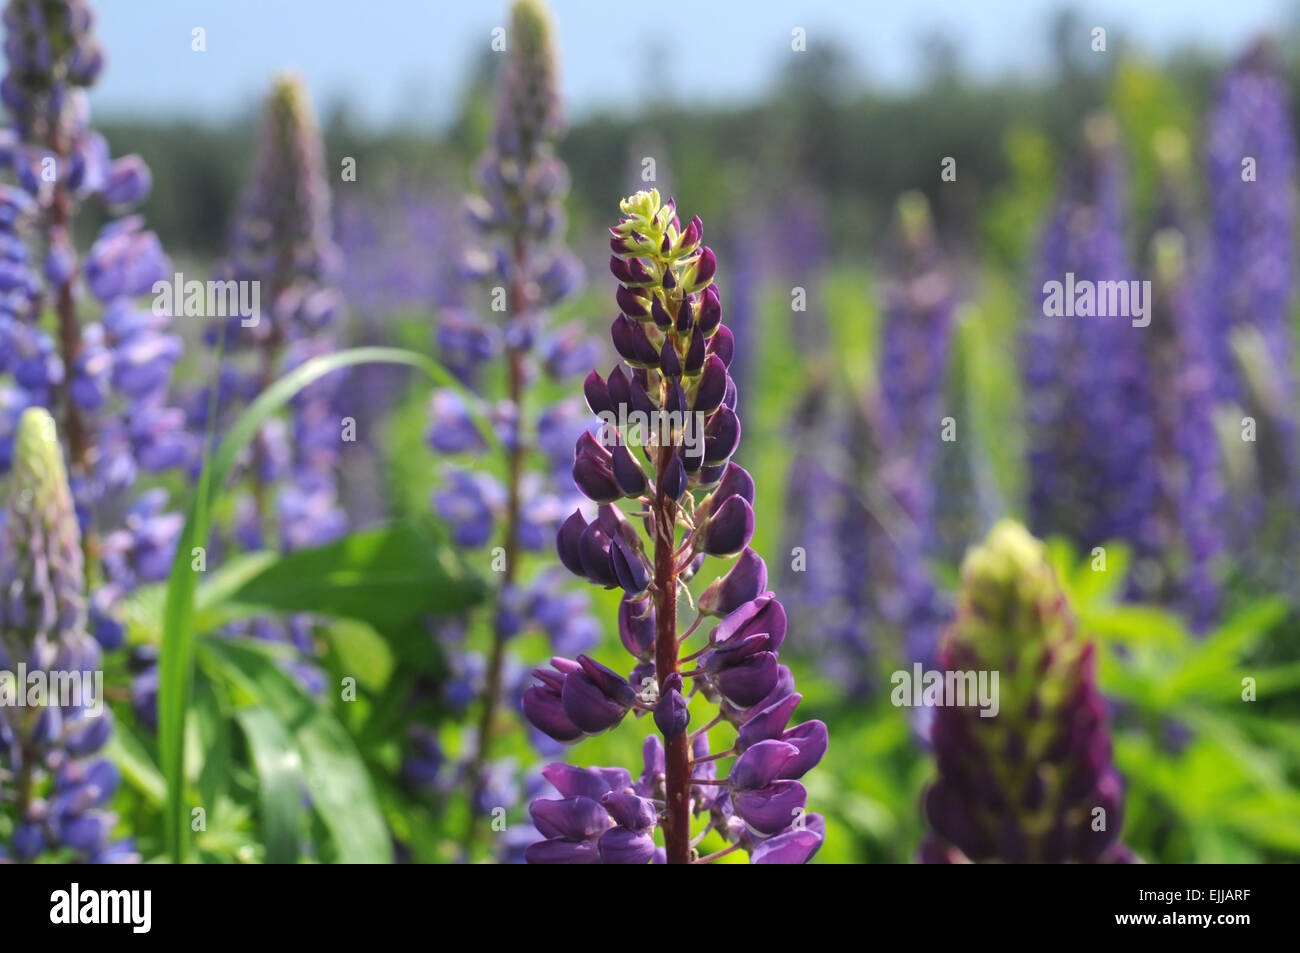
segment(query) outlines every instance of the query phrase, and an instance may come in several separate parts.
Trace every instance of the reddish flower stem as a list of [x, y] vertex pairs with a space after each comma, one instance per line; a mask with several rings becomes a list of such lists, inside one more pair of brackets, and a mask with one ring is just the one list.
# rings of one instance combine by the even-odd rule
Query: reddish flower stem
[[[677, 572], [674, 550], [677, 502], [658, 489], [654, 504], [654, 579], [656, 611], [656, 676], [661, 686], [669, 675], [678, 671], [678, 639], [676, 617], [677, 589]], [[688, 735], [683, 732], [670, 741], [665, 738], [666, 805], [662, 822], [668, 864], [690, 864], [690, 776]], [[673, 453], [672, 447], [662, 447], [658, 454], [656, 486], [661, 486]]]

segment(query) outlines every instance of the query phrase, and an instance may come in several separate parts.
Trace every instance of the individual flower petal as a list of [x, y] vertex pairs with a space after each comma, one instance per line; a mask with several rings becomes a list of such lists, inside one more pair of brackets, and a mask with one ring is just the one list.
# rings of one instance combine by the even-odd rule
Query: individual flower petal
[[801, 724], [784, 732], [781, 736], [782, 741], [796, 746], [799, 750], [798, 756], [785, 767], [783, 774], [784, 779], [797, 780], [818, 764], [827, 751], [829, 741], [827, 727], [821, 720], [813, 720]]
[[601, 861], [606, 864], [648, 864], [655, 856], [655, 846], [653, 836], [648, 833], [629, 830], [622, 827], [614, 827], [599, 838], [598, 847]]
[[736, 812], [751, 831], [764, 835], [777, 834], [790, 826], [793, 820], [801, 814], [806, 804], [807, 793], [803, 785], [796, 781], [778, 780], [762, 788], [731, 792]]

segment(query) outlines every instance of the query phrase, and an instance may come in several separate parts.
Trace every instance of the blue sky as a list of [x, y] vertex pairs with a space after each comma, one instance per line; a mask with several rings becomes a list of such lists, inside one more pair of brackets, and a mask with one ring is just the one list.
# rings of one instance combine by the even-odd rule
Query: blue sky
[[[99, 113], [225, 120], [249, 107], [278, 68], [294, 67], [307, 78], [320, 105], [342, 96], [373, 126], [399, 121], [425, 126], [446, 122], [458, 101], [473, 59], [488, 47], [492, 28], [505, 23], [505, 0], [100, 0], [98, 30], [109, 55], [109, 69], [93, 99]], [[1051, 68], [1046, 38], [1052, 15], [1063, 6], [1062, 0], [666, 0], [644, 5], [624, 0], [553, 0], [563, 58], [565, 96], [574, 114], [636, 106], [659, 81], [673, 99], [744, 100], [761, 96], [790, 55], [791, 28], [806, 29], [810, 51], [832, 39], [850, 52], [861, 80], [895, 88], [915, 81], [923, 66], [917, 40], [938, 29], [955, 40], [968, 73], [983, 77], [1007, 74], [1039, 74]], [[1140, 3], [1089, 0], [1071, 5], [1085, 30], [1097, 25], [1121, 31], [1153, 54], [1187, 43], [1230, 54], [1259, 32], [1285, 26], [1295, 8], [1289, 0], [1150, 0]], [[191, 29], [206, 30], [207, 53], [191, 51]], [[658, 78], [645, 75], [655, 54], [667, 58]]]

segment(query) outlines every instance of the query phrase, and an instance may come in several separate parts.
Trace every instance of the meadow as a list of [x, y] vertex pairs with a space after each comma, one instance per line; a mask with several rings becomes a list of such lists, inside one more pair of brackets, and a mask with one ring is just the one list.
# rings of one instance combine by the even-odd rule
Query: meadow
[[567, 22], [540, 0], [503, 2], [504, 40], [488, 37], [453, 124], [440, 132], [366, 129], [288, 70], [272, 79], [255, 114], [225, 125], [96, 121], [86, 95], [114, 63], [94, 29], [114, 8], [81, 0], [11, 0], [6, 9], [0, 214], [0, 863], [1290, 863], [1300, 859], [1300, 404], [1295, 254], [1295, 37], [1265, 37], [1231, 56], [1147, 57], [1065, 18], [1053, 78], [972, 83], [942, 70], [906, 94], [857, 88], [830, 41], [799, 51], [763, 100], [734, 106], [645, 102], [568, 121], [556, 36]]

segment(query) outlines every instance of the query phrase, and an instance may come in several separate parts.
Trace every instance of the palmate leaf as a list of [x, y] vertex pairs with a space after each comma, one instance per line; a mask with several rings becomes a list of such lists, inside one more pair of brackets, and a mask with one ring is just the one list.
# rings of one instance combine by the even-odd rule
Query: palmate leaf
[[[340, 369], [370, 363], [402, 365], [418, 369], [440, 385], [462, 390], [458, 382], [439, 364], [416, 352], [391, 348], [368, 347], [341, 351], [306, 361], [265, 390], [237, 420], [214, 453], [205, 453], [194, 499], [189, 506], [186, 523], [180, 535], [166, 591], [159, 670], [159, 727], [160, 761], [167, 788], [167, 807], [164, 820], [165, 839], [172, 861], [184, 863], [189, 845], [184, 792], [185, 723], [193, 672], [196, 597], [200, 574], [191, 568], [195, 548], [205, 545], [209, 535], [212, 511], [235, 466], [238, 457], [267, 420], [286, 406], [299, 391], [324, 375]], [[484, 439], [494, 448], [501, 447], [497, 434], [476, 411], [472, 411]]]

